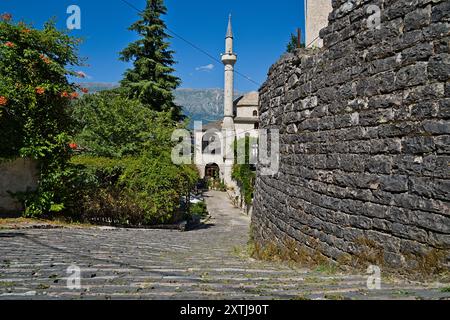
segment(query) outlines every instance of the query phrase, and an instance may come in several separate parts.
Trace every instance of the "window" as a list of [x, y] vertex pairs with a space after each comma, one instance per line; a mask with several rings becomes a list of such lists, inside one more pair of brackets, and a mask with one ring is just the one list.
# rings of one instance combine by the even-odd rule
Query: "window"
[[253, 111], [253, 117], [257, 117], [258, 115], [258, 111], [254, 110], [256, 111]]
[[203, 154], [213, 154], [211, 155], [221, 154], [221, 144], [220, 137], [215, 133], [207, 133], [203, 135], [202, 144]]

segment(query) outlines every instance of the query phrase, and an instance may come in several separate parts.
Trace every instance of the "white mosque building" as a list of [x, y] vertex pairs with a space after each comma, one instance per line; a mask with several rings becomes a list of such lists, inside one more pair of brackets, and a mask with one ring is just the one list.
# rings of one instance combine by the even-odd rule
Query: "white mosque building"
[[195, 128], [196, 154], [196, 164], [202, 178], [213, 178], [224, 182], [227, 187], [232, 188], [236, 188], [236, 183], [231, 179], [233, 165], [235, 160], [233, 150], [234, 138], [238, 139], [243, 138], [247, 135], [258, 138], [259, 110], [259, 92], [253, 92], [248, 93], [233, 101], [234, 93], [234, 66], [237, 61], [237, 56], [233, 49], [233, 41], [234, 41], [230, 14], [225, 40], [226, 44], [225, 52], [222, 56], [221, 59], [225, 67], [224, 96], [224, 118], [220, 121], [210, 123], [200, 128]]
[[[240, 139], [247, 135], [258, 138], [259, 120], [259, 92], [251, 92], [233, 101], [234, 85], [234, 66], [238, 60], [233, 48], [234, 40], [230, 14], [225, 41], [225, 53], [220, 57], [225, 67], [224, 96], [224, 118], [220, 121], [208, 124], [200, 128], [195, 129], [195, 139], [196, 143], [195, 162], [202, 178], [214, 178], [224, 182], [228, 187], [236, 189], [236, 184], [231, 178], [234, 161], [234, 155], [233, 150], [234, 138]], [[306, 42], [309, 47], [321, 47], [323, 42], [319, 35], [320, 30], [328, 25], [328, 16], [332, 9], [331, 0], [305, 0]], [[230, 136], [233, 139], [225, 139]]]

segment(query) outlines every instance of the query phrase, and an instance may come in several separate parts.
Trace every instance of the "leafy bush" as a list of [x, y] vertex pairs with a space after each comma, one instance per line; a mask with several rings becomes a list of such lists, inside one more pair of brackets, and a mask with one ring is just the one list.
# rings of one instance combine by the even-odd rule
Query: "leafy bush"
[[[67, 69], [81, 64], [76, 54], [76, 47], [79, 41], [56, 29], [52, 22], [46, 24], [43, 30], [36, 30], [22, 23], [14, 24], [5, 16], [0, 22], [0, 125], [2, 132], [0, 139], [0, 157], [11, 158], [20, 156], [33, 158], [39, 161], [40, 172], [38, 189], [34, 192], [21, 193], [17, 195], [25, 205], [25, 215], [35, 217], [56, 212], [62, 212], [97, 222], [125, 225], [167, 223], [176, 220], [180, 212], [180, 200], [183, 195], [187, 197], [199, 178], [195, 167], [174, 165], [170, 157], [173, 144], [171, 137], [173, 130], [184, 125], [178, 122], [180, 109], [173, 103], [172, 89], [179, 83], [172, 75], [168, 57], [156, 57], [161, 60], [152, 75], [152, 83], [157, 85], [159, 91], [149, 90], [146, 67], [139, 63], [135, 64], [135, 69], [142, 77], [133, 82], [130, 76], [134, 71], [128, 71], [122, 87], [112, 91], [84, 96], [74, 104], [72, 100], [78, 99], [77, 86], [68, 82], [68, 76], [78, 76], [77, 72]], [[140, 61], [149, 61], [145, 49], [135, 53], [133, 43], [125, 55], [131, 59], [135, 57]], [[139, 85], [141, 93], [130, 95], [130, 86]], [[158, 52], [170, 54], [164, 42]], [[159, 30], [147, 42], [158, 41]], [[75, 153], [83, 155], [68, 161]]]
[[[232, 172], [232, 177], [238, 184], [242, 196], [246, 205], [250, 205], [253, 199], [254, 185], [256, 174], [249, 162], [250, 156], [250, 145], [257, 141], [255, 138], [245, 137], [245, 141], [242, 141], [243, 139], [235, 143], [235, 155], [240, 154], [245, 154], [245, 164], [234, 164]], [[241, 149], [238, 153], [238, 148], [244, 148], [243, 150]]]
[[166, 132], [165, 140], [170, 141], [169, 128], [175, 128], [176, 124], [171, 120], [168, 114], [155, 112], [144, 106], [138, 101], [129, 99], [122, 96], [120, 90], [108, 91], [84, 96], [74, 104], [74, 110], [72, 115], [75, 121], [78, 132], [75, 140], [85, 154], [102, 157], [113, 157], [118, 158], [126, 156], [137, 156], [141, 154], [145, 145], [152, 144], [155, 142], [160, 143], [164, 140], [160, 136], [162, 132]]
[[82, 220], [98, 224], [105, 224], [125, 227], [128, 226], [140, 226], [144, 224], [145, 213], [142, 207], [137, 204], [133, 195], [118, 188], [112, 187], [106, 188], [97, 188], [91, 192], [85, 194], [80, 208]]
[[199, 178], [196, 168], [189, 166], [179, 166], [172, 163], [169, 152], [158, 154], [146, 153], [140, 157], [134, 157], [118, 159], [84, 156], [77, 156], [72, 159], [72, 163], [82, 168], [86, 176], [91, 177], [91, 183], [83, 187], [83, 195], [77, 208], [81, 213], [82, 218], [91, 222], [104, 223], [125, 226], [129, 225], [134, 226], [170, 223], [175, 222], [182, 217], [180, 198], [189, 195]]
[[224, 192], [227, 191], [227, 187], [223, 180], [217, 179], [210, 179], [207, 181], [208, 187], [208, 189], [210, 189]]
[[173, 222], [183, 215], [180, 211], [180, 200], [182, 196], [189, 195], [199, 178], [196, 169], [190, 166], [179, 166], [172, 163], [171, 152], [173, 145], [171, 136], [174, 129], [183, 125], [173, 121], [171, 112], [155, 112], [137, 101], [123, 97], [121, 89], [97, 94], [85, 96], [75, 104], [73, 115], [79, 132], [74, 138], [83, 156], [74, 157], [71, 163], [83, 166], [88, 175], [95, 177], [96, 187], [88, 190], [83, 198], [83, 203], [79, 206], [83, 212], [83, 218], [95, 222], [105, 222], [123, 225], [143, 225], [169, 223]]
[[125, 186], [126, 190], [133, 194], [136, 202], [145, 210], [144, 222], [148, 224], [165, 223], [173, 222], [180, 208], [180, 201], [182, 196], [189, 196], [191, 191], [195, 186], [199, 178], [197, 170], [190, 166], [173, 164], [169, 152], [165, 151], [157, 155], [150, 153], [145, 153], [134, 165], [127, 168], [121, 178], [121, 183]]
[[192, 216], [196, 216], [200, 218], [204, 218], [208, 216], [208, 214], [207, 207], [205, 202], [202, 201], [191, 205], [190, 210], [191, 217]]
[[26, 208], [26, 215], [37, 216], [53, 211], [61, 211], [65, 206], [64, 201], [69, 195], [65, 187], [73, 179], [72, 172], [66, 165], [71, 152], [68, 146], [70, 140], [71, 120], [69, 113], [70, 100], [77, 97], [75, 85], [67, 81], [67, 76], [77, 76], [76, 72], [69, 70], [68, 67], [81, 65], [75, 51], [80, 40], [71, 37], [55, 28], [54, 22], [47, 22], [42, 30], [34, 29], [24, 23], [13, 23], [9, 15], [3, 15], [0, 21], [0, 126], [2, 130], [0, 137], [0, 157], [14, 158], [19, 157], [28, 157], [38, 160], [40, 171], [38, 191], [18, 194]]

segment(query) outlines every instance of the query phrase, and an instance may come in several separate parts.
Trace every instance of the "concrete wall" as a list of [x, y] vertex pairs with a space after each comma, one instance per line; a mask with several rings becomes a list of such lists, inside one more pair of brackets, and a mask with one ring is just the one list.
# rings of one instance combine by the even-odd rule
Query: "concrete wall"
[[255, 129], [255, 124], [253, 123], [235, 123], [235, 127], [237, 138], [238, 139], [239, 139], [245, 138], [246, 133], [247, 134], [253, 137], [258, 137], [258, 131], [259, 130]]
[[[280, 172], [273, 176], [262, 176], [259, 165], [252, 222], [255, 239], [261, 245], [276, 242], [282, 247], [293, 241], [309, 252], [337, 261], [359, 261], [366, 258], [368, 252], [377, 253], [373, 259], [394, 267], [416, 267], [427, 262], [429, 257], [442, 257], [442, 263], [450, 247], [450, 56], [449, 52], [450, 26], [450, 1], [430, 0], [341, 1], [334, 0], [329, 26], [322, 30], [324, 50], [302, 50], [295, 54], [286, 55], [270, 69], [268, 79], [260, 90], [260, 126], [264, 129], [276, 128], [280, 130]], [[367, 23], [367, 5], [376, 4], [381, 8], [381, 29], [370, 29]]]
[[34, 189], [37, 187], [37, 175], [38, 173], [35, 161], [28, 159], [19, 158], [15, 160], [2, 160], [0, 163], [0, 213], [16, 212], [22, 210], [21, 204], [11, 197], [8, 191], [13, 192], [25, 191], [29, 188]]
[[306, 45], [318, 47], [323, 47], [323, 41], [320, 37], [316, 39], [319, 35], [320, 30], [328, 25], [328, 17], [332, 10], [332, 0], [305, 0], [306, 24], [306, 37], [305, 39]]
[[238, 107], [237, 110], [236, 117], [249, 118], [253, 118], [257, 119], [258, 117], [253, 115], [254, 111], [258, 112], [258, 106], [240, 106], [242, 107]]

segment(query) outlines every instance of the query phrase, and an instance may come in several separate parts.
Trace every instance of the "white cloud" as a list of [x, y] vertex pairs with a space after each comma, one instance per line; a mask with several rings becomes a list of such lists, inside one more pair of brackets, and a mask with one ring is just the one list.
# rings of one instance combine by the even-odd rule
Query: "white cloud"
[[198, 67], [194, 70], [199, 71], [204, 71], [208, 72], [213, 70], [215, 66], [213, 64], [209, 64], [207, 65]]

